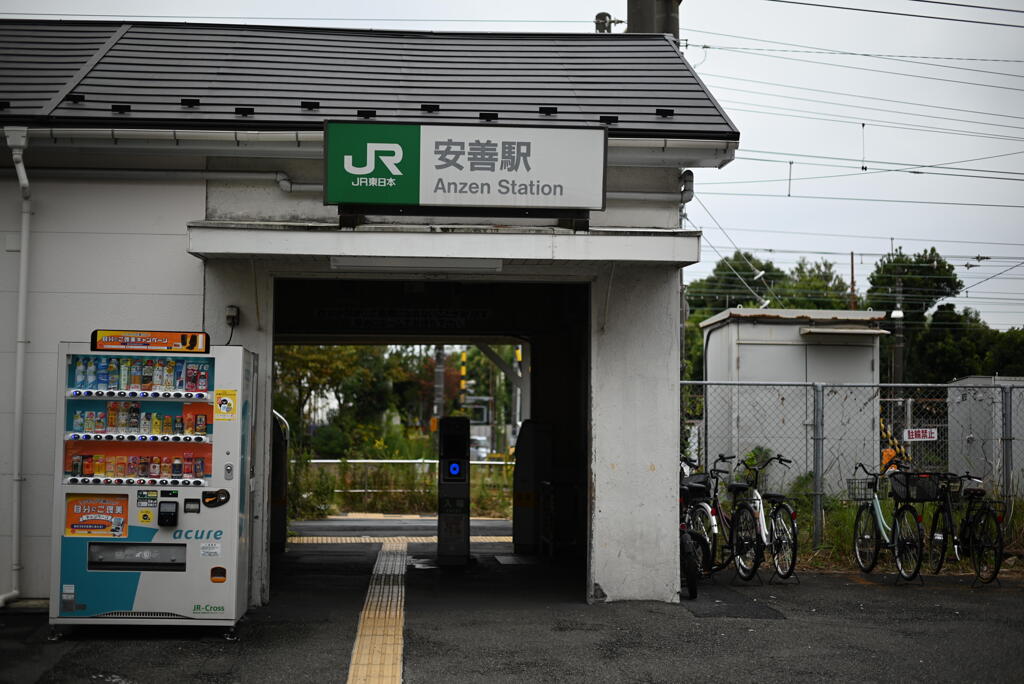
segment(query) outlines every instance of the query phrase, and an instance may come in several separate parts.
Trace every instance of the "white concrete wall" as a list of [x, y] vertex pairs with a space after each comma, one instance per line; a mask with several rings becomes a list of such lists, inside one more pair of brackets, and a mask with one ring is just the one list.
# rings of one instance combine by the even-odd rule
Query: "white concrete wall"
[[[206, 272], [207, 294], [205, 305], [206, 328], [213, 344], [225, 344], [230, 336], [232, 345], [240, 345], [257, 354], [258, 362], [255, 415], [257, 436], [253, 451], [255, 477], [252, 481], [252, 503], [250, 576], [252, 580], [249, 601], [252, 606], [262, 605], [269, 601], [270, 576], [269, 561], [269, 507], [271, 426], [267, 419], [272, 407], [271, 365], [273, 346], [273, 303], [272, 280], [267, 262], [247, 260], [221, 260], [208, 262]], [[229, 305], [239, 306], [240, 320], [232, 336], [225, 318], [225, 308]]]
[[618, 264], [613, 271], [607, 267], [592, 287], [592, 389], [591, 546], [589, 562], [590, 600], [643, 600], [678, 601], [679, 583], [678, 497], [680, 395], [679, 390], [679, 270], [667, 266], [641, 267]]
[[[259, 405], [269, 409], [272, 341], [272, 275], [278, 271], [323, 271], [326, 265], [237, 260], [204, 263], [186, 252], [187, 222], [211, 218], [319, 220], [336, 213], [309, 196], [283, 193], [274, 183], [206, 183], [199, 181], [31, 181], [34, 205], [28, 327], [28, 352], [22, 532], [23, 596], [48, 596], [53, 469], [55, 460], [56, 350], [59, 341], [85, 341], [94, 328], [207, 329], [214, 344], [224, 344], [230, 331], [224, 323], [223, 306], [234, 303], [242, 308], [242, 322], [231, 342], [254, 350], [260, 355]], [[678, 600], [678, 553], [676, 497], [679, 409], [678, 376], [678, 269], [668, 266], [620, 266], [616, 268], [605, 317], [607, 269], [596, 280], [593, 306], [595, 323], [592, 360], [593, 412], [591, 589], [599, 585], [609, 600], [635, 599]], [[10, 586], [10, 521], [8, 509], [12, 469], [13, 387], [18, 263], [18, 251], [0, 251], [0, 592]], [[674, 228], [677, 220], [676, 202], [612, 201], [607, 212], [594, 214], [594, 224]], [[608, 191], [672, 192], [678, 190], [675, 170], [612, 169], [609, 173]], [[0, 185], [0, 246], [20, 231], [19, 195], [14, 180]], [[599, 265], [534, 264], [523, 269], [556, 280], [586, 280]], [[266, 477], [255, 492], [256, 538], [266, 523]], [[303, 177], [313, 169], [260, 159], [261, 170], [285, 168], [296, 181], [317, 180]], [[256, 602], [266, 599], [267, 575], [257, 568]], [[263, 421], [256, 428], [269, 440], [269, 426]], [[251, 169], [256, 162], [249, 160], [233, 166]], [[513, 266], [503, 277], [518, 277]]]
[[[185, 253], [187, 221], [203, 218], [205, 190], [202, 183], [31, 181], [34, 212], [31, 238], [28, 310], [28, 340], [24, 430], [22, 540], [22, 592], [27, 597], [47, 597], [49, 588], [52, 481], [55, 459], [57, 348], [59, 341], [87, 341], [92, 329], [121, 327], [202, 329], [203, 262]], [[11, 447], [15, 361], [19, 252], [6, 250], [8, 237], [20, 234], [20, 198], [14, 178], [0, 187], [0, 311], [0, 592], [10, 588], [11, 544], [10, 491], [13, 462]], [[32, 180], [31, 162], [27, 172]]]
[[[323, 222], [337, 222], [337, 206], [323, 206], [321, 194], [305, 192], [285, 193], [274, 180], [245, 181], [210, 181], [207, 202], [207, 217], [211, 220], [250, 220], [292, 222], [310, 221]], [[655, 201], [638, 197], [633, 199], [613, 198], [606, 201], [606, 210], [591, 212], [591, 227], [622, 227], [679, 229], [679, 201], [675, 198]], [[608, 169], [606, 184], [608, 193], [662, 193], [676, 196], [680, 193], [679, 170], [670, 168], [647, 168], [613, 167]], [[305, 160], [276, 160], [241, 158], [212, 158], [208, 166], [213, 171], [242, 171], [285, 172], [293, 182], [322, 184], [322, 162]], [[393, 223], [397, 220], [404, 224], [476, 224], [490, 222], [479, 218], [391, 217], [377, 216], [368, 218], [373, 223]], [[557, 225], [554, 219], [525, 219], [501, 218], [502, 225], [545, 226]]]

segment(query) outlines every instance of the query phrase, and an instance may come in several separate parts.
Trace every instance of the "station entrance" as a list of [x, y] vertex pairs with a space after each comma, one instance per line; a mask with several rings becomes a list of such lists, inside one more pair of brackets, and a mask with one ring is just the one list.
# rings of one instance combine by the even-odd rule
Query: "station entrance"
[[[530, 346], [529, 419], [523, 424], [516, 443], [513, 497], [513, 546], [516, 554], [530, 555], [544, 553], [576, 568], [580, 589], [585, 588], [588, 527], [590, 348], [590, 283], [499, 282], [480, 280], [277, 278], [274, 282], [273, 345], [394, 345], [429, 344], [462, 345], [497, 344], [518, 341]], [[280, 483], [288, 468], [285, 459], [275, 458], [272, 470], [272, 491], [283, 492]], [[273, 514], [280, 521], [280, 496], [276, 496]]]

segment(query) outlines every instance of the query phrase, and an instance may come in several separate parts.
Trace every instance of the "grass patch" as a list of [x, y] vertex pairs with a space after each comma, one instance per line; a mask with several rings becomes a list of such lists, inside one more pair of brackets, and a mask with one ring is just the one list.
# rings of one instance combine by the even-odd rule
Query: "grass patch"
[[[309, 453], [294, 457], [290, 468], [289, 491], [289, 519], [319, 519], [328, 515], [350, 512], [432, 514], [437, 513], [437, 465], [432, 463], [362, 463], [312, 464]], [[512, 489], [513, 465], [472, 465], [471, 469], [470, 498], [471, 516], [509, 518], [512, 514]]]

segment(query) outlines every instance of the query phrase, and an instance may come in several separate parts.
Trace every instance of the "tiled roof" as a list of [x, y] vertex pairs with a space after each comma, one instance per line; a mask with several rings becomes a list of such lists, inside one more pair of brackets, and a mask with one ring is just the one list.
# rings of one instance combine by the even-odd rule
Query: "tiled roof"
[[325, 119], [352, 119], [372, 111], [377, 121], [458, 124], [481, 122], [481, 113], [498, 115], [491, 123], [519, 125], [607, 124], [612, 137], [659, 137], [683, 139], [738, 140], [740, 134], [690, 68], [669, 36], [640, 34], [502, 34], [403, 32], [230, 25], [21, 21], [0, 21], [0, 123], [29, 125], [265, 129], [320, 129]]

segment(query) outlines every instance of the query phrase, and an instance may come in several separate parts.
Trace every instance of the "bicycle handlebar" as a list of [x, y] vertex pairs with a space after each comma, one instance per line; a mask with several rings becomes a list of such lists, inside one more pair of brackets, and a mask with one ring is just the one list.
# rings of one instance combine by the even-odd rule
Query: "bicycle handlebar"
[[853, 470], [853, 474], [855, 475], [858, 469], [863, 470], [865, 474], [871, 477], [878, 477], [879, 475], [878, 473], [874, 473], [868, 470], [863, 463], [858, 463]]
[[792, 463], [792, 459], [786, 459], [779, 454], [768, 459], [760, 465], [751, 465], [744, 461], [740, 461], [740, 464], [744, 466], [748, 471], [759, 471], [764, 469], [769, 464], [774, 461], [778, 461], [779, 463], [788, 467]]

